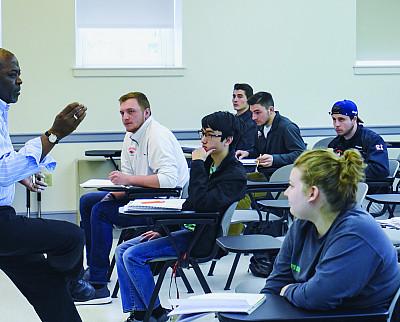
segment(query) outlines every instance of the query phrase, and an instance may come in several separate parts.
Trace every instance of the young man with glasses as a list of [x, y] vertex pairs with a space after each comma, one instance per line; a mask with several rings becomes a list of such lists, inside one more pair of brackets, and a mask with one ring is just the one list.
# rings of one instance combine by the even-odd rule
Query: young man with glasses
[[[115, 184], [159, 188], [184, 187], [189, 179], [188, 167], [180, 145], [171, 131], [153, 119], [148, 98], [141, 92], [131, 92], [124, 95], [119, 99], [122, 122], [126, 129], [126, 134], [124, 139], [121, 157], [121, 171], [112, 171], [109, 175], [109, 179]], [[112, 245], [112, 236], [113, 224], [123, 227], [147, 224], [144, 220], [119, 216], [118, 208], [128, 202], [124, 192], [92, 192], [80, 197], [80, 211], [86, 238], [86, 252], [89, 269], [85, 273], [84, 278], [90, 281], [96, 291], [91, 299], [76, 299], [75, 304], [103, 304], [111, 302], [110, 292], [107, 287], [107, 274], [109, 267], [109, 256]]]
[[[216, 112], [206, 116], [202, 120], [202, 129], [200, 133], [202, 146], [192, 152], [192, 160], [189, 185], [189, 195], [183, 206], [183, 210], [193, 210], [197, 212], [218, 212], [222, 215], [232, 203], [244, 197], [247, 182], [244, 168], [235, 157], [232, 145], [238, 129], [237, 120], [234, 115], [228, 112]], [[152, 259], [177, 255], [176, 251], [170, 241], [170, 237], [163, 236], [161, 231], [148, 231], [141, 236], [125, 242], [117, 247], [116, 254], [116, 264], [120, 285], [122, 306], [125, 313], [131, 313], [126, 322], [141, 321], [144, 317], [151, 296], [155, 286], [154, 279], [149, 266], [148, 261]], [[214, 245], [218, 232], [219, 225], [209, 225], [202, 233], [193, 249], [191, 255], [202, 257], [208, 256]], [[196, 230], [192, 225], [185, 225], [179, 230], [172, 232], [172, 237], [176, 246], [181, 253], [185, 252]], [[166, 313], [157, 298], [151, 321], [162, 322], [167, 321]]]
[[361, 154], [367, 166], [365, 170], [366, 178], [376, 180], [383, 179], [389, 175], [389, 168], [388, 153], [386, 145], [381, 136], [362, 125], [363, 121], [359, 119], [357, 105], [350, 100], [343, 100], [335, 103], [332, 108], [330, 114], [332, 118], [333, 125], [337, 135], [329, 144], [328, 147], [333, 149], [337, 154], [342, 155], [345, 150], [352, 149], [357, 149]]
[[289, 119], [281, 115], [275, 110], [273, 98], [271, 94], [267, 92], [258, 92], [249, 98], [248, 103], [252, 113], [252, 117], [258, 126], [258, 130], [255, 148], [247, 151], [241, 150], [236, 151], [236, 155], [239, 159], [248, 157], [253, 158], [257, 158], [259, 172], [262, 172], [268, 178], [278, 168], [288, 164], [292, 164], [299, 155], [304, 151], [306, 147], [300, 133], [299, 127]]

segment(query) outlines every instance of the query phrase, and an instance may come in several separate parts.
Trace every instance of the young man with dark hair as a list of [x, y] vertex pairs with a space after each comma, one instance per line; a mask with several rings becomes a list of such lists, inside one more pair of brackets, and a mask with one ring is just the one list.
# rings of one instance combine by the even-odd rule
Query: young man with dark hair
[[[244, 197], [246, 186], [246, 176], [244, 168], [235, 157], [234, 152], [231, 146], [237, 131], [237, 119], [229, 112], [216, 112], [206, 116], [202, 120], [202, 128], [199, 132], [201, 138], [202, 146], [192, 152], [192, 161], [189, 185], [189, 195], [183, 206], [183, 210], [193, 210], [199, 212], [218, 212], [222, 215], [232, 203]], [[120, 284], [123, 311], [132, 313], [126, 322], [142, 321], [155, 285], [148, 261], [152, 259], [167, 256], [177, 256], [176, 251], [170, 242], [170, 237], [162, 237], [161, 231], [148, 231], [141, 236], [126, 242], [118, 246], [116, 252], [117, 271]], [[209, 225], [203, 232], [193, 249], [192, 254], [203, 257], [208, 255], [214, 245], [218, 232], [218, 225]], [[185, 252], [191, 240], [196, 229], [187, 224], [181, 229], [172, 233], [173, 239], [180, 252]], [[167, 318], [165, 312], [157, 298], [152, 318], [158, 322], [164, 322]]]
[[268, 177], [278, 168], [288, 164], [292, 164], [299, 155], [304, 151], [306, 147], [299, 130], [298, 126], [286, 117], [281, 116], [279, 112], [275, 110], [273, 98], [271, 94], [267, 92], [258, 92], [249, 98], [248, 102], [252, 115], [252, 119], [258, 124], [258, 131], [255, 148], [251, 150], [237, 150], [236, 155], [239, 159], [247, 157], [256, 158], [259, 165], [258, 170]]
[[[189, 179], [188, 167], [180, 145], [173, 133], [155, 120], [152, 116], [149, 102], [145, 94], [138, 92], [130, 92], [120, 97], [120, 112], [123, 124], [126, 130], [121, 156], [121, 171], [112, 171], [109, 175], [109, 179], [115, 184], [159, 188], [184, 187]], [[128, 202], [124, 192], [92, 192], [82, 196], [80, 200], [80, 211], [82, 219], [82, 225], [85, 231], [87, 260], [89, 268], [85, 273], [84, 277], [93, 285], [96, 291], [92, 298], [81, 301], [77, 298], [76, 304], [103, 304], [111, 302], [110, 292], [107, 286], [108, 281], [107, 274], [109, 267], [109, 256], [112, 245], [112, 238], [113, 224], [123, 227], [138, 225], [146, 225], [146, 221], [141, 219], [124, 217], [119, 216], [118, 208]]]
[[236, 111], [236, 115], [240, 122], [240, 127], [238, 135], [236, 139], [235, 150], [250, 150], [254, 148], [257, 130], [257, 125], [252, 119], [252, 114], [250, 110], [247, 102], [248, 98], [253, 95], [253, 91], [252, 87], [248, 84], [244, 83], [238, 83], [234, 85], [232, 97], [232, 101], [233, 107]]
[[365, 170], [366, 178], [376, 180], [383, 179], [389, 175], [389, 168], [388, 153], [386, 145], [382, 137], [362, 125], [363, 121], [359, 119], [357, 105], [350, 100], [343, 100], [335, 103], [332, 108], [330, 113], [332, 118], [333, 125], [337, 135], [329, 144], [328, 147], [333, 149], [337, 154], [342, 155], [345, 150], [352, 149], [358, 149], [367, 165]]

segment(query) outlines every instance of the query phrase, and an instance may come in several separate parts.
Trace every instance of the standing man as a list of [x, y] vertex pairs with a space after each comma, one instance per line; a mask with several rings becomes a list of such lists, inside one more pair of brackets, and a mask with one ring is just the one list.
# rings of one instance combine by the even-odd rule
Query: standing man
[[362, 125], [363, 121], [359, 119], [357, 105], [350, 100], [343, 100], [335, 103], [332, 108], [330, 113], [332, 118], [333, 125], [337, 135], [329, 144], [328, 147], [333, 149], [337, 154], [342, 155], [345, 150], [352, 149], [358, 149], [367, 165], [365, 171], [366, 179], [378, 180], [383, 179], [389, 175], [389, 165], [387, 148], [383, 139], [376, 133]]
[[[145, 94], [138, 92], [130, 92], [120, 97], [120, 112], [123, 124], [127, 132], [124, 139], [121, 157], [121, 171], [112, 171], [109, 175], [110, 180], [115, 184], [159, 188], [185, 187], [189, 179], [188, 167], [180, 145], [171, 131], [156, 121], [152, 116], [149, 102]], [[145, 225], [146, 221], [119, 216], [118, 208], [128, 202], [124, 192], [92, 192], [80, 197], [80, 211], [86, 238], [86, 252], [89, 269], [85, 273], [85, 277], [94, 287], [96, 291], [91, 299], [82, 301], [76, 300], [75, 304], [103, 304], [111, 302], [110, 293], [107, 287], [107, 274], [109, 267], [109, 256], [112, 245], [112, 237], [113, 224], [124, 227], [139, 225]]]
[[274, 102], [271, 94], [267, 92], [258, 92], [249, 98], [248, 101], [252, 114], [252, 118], [258, 126], [258, 130], [255, 149], [246, 151], [242, 150], [236, 151], [236, 155], [239, 159], [247, 157], [253, 158], [257, 158], [258, 166], [258, 170], [264, 174], [268, 178], [278, 168], [288, 164], [292, 164], [299, 155], [304, 151], [306, 147], [300, 133], [299, 127], [289, 119], [281, 115], [274, 107]]
[[[20, 77], [20, 69], [18, 61], [14, 54], [0, 47], [0, 267], [32, 305], [42, 321], [51, 322], [80, 322], [81, 320], [70, 295], [67, 282], [77, 280], [82, 268], [83, 235], [79, 227], [67, 222], [17, 216], [12, 204], [15, 192], [15, 185], [18, 181], [32, 191], [37, 192], [45, 187], [44, 183], [32, 180], [32, 175], [38, 174], [41, 168], [54, 169], [56, 164], [48, 154], [61, 139], [73, 132], [86, 116], [86, 107], [78, 103], [69, 104], [57, 115], [51, 128], [40, 136], [28, 141], [17, 153], [13, 148], [8, 129], [8, 112], [11, 104], [17, 102], [20, 92], [22, 81]], [[83, 297], [95, 291], [87, 284], [83, 283], [78, 285], [74, 284], [73, 296]]]
[[236, 115], [240, 122], [240, 127], [235, 147], [236, 150], [250, 150], [254, 149], [257, 132], [257, 126], [252, 118], [252, 114], [250, 110], [247, 102], [248, 98], [253, 95], [253, 88], [249, 84], [243, 83], [238, 83], [234, 85], [232, 97], [232, 101], [233, 107], [236, 111]]

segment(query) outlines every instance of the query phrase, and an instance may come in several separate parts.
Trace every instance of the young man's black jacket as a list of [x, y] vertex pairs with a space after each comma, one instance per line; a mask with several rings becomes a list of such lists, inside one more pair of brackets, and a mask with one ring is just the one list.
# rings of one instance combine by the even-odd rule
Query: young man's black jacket
[[277, 111], [266, 139], [264, 135], [264, 126], [259, 127], [257, 137], [255, 149], [249, 151], [249, 158], [255, 158], [262, 154], [269, 154], [273, 156], [273, 165], [269, 168], [259, 167], [259, 171], [268, 173], [269, 174], [275, 170], [285, 165], [294, 163], [295, 159], [307, 148], [301, 136], [299, 127], [289, 119], [281, 115]]
[[365, 170], [366, 179], [373, 179], [377, 180], [386, 178], [389, 174], [389, 166], [387, 146], [381, 136], [369, 129], [359, 124], [353, 137], [347, 140], [342, 136], [337, 136], [329, 143], [328, 147], [333, 149], [337, 154], [342, 155], [345, 150], [352, 149], [357, 149], [361, 154], [367, 166]]
[[238, 119], [240, 125], [240, 129], [239, 134], [237, 138], [237, 142], [235, 144], [235, 150], [244, 150], [246, 151], [253, 150], [255, 146], [255, 142], [257, 137], [257, 127], [256, 123], [252, 120], [252, 112], [248, 109], [245, 113], [236, 116]]
[[[241, 200], [245, 195], [247, 179], [245, 170], [241, 163], [235, 157], [233, 151], [230, 151], [215, 172], [210, 175], [210, 170], [213, 160], [209, 156], [205, 162], [198, 160], [192, 161], [190, 175], [189, 188], [188, 193], [189, 197], [183, 205], [183, 210], [194, 210], [198, 212], [219, 212], [222, 216], [226, 210], [233, 202]], [[195, 256], [200, 257], [207, 256], [211, 251], [218, 233], [219, 224], [212, 226], [207, 226], [203, 231], [192, 252]]]

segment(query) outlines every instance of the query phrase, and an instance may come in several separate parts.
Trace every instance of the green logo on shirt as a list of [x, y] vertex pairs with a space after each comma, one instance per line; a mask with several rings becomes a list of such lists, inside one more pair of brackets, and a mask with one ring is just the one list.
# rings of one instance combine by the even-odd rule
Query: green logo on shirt
[[292, 271], [299, 273], [301, 270], [300, 266], [297, 265], [292, 263], [291, 266]]

